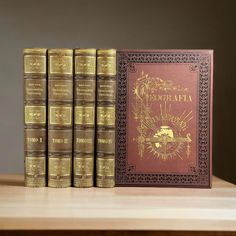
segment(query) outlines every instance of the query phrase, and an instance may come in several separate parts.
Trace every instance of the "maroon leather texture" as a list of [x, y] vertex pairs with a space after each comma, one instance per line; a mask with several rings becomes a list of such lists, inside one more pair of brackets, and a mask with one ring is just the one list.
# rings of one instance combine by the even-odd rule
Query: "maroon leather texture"
[[116, 186], [149, 186], [198, 187], [207, 188], [211, 186], [212, 132], [212, 92], [213, 64], [213, 50], [122, 50], [117, 52], [117, 98], [116, 121]]

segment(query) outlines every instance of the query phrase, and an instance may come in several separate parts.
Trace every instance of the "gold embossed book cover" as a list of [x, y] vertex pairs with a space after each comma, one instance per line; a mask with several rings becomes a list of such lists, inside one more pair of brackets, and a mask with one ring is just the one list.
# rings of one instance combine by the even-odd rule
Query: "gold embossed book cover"
[[212, 153], [212, 104], [213, 50], [122, 50], [117, 52], [117, 72], [116, 135], [116, 186], [150, 186], [199, 187], [206, 188], [211, 186], [211, 177], [212, 169], [211, 165]]

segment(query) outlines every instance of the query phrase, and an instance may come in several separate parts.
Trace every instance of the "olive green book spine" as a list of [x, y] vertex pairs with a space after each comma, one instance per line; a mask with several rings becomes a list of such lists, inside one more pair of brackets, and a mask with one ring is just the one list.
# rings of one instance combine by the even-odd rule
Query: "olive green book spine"
[[96, 187], [102, 187], [107, 188], [115, 186], [115, 175], [114, 177], [115, 169], [115, 113], [116, 105], [115, 107], [116, 99], [116, 50], [112, 49], [101, 50], [102, 49], [97, 51], [97, 85], [96, 108], [96, 173]]
[[50, 49], [48, 52], [48, 186], [58, 188], [69, 187], [71, 186], [72, 158], [72, 151], [73, 143], [72, 145], [73, 133], [73, 49]]
[[94, 152], [95, 146], [94, 142], [95, 130], [95, 104], [96, 82], [96, 49], [75, 49], [74, 56], [75, 71], [74, 82], [74, 154], [73, 161], [74, 165], [73, 172], [73, 182], [75, 187], [92, 187], [94, 184]]
[[47, 124], [46, 119], [46, 110], [47, 88], [46, 84], [47, 70], [47, 64], [46, 59], [47, 50], [43, 48], [29, 48], [23, 50], [24, 78], [24, 168], [25, 186], [30, 187], [42, 187], [46, 186], [46, 138], [47, 134], [46, 127]]

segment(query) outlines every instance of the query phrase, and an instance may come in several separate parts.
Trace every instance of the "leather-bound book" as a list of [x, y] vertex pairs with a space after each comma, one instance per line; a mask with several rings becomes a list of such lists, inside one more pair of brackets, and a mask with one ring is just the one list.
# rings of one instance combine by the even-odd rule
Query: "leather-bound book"
[[71, 186], [72, 157], [72, 145], [73, 109], [73, 49], [50, 49], [48, 52], [48, 187], [67, 187]]
[[108, 49], [104, 50], [102, 49], [97, 51], [97, 91], [96, 108], [97, 112], [96, 117], [96, 187], [114, 187], [115, 183], [115, 131], [115, 116], [116, 88], [116, 50], [112, 49]]
[[75, 187], [92, 187], [94, 182], [94, 146], [95, 124], [95, 106], [96, 72], [96, 49], [75, 49], [74, 66], [75, 64], [74, 87], [74, 154], [73, 161], [74, 165], [73, 172], [73, 183]]
[[33, 48], [29, 49], [24, 49], [23, 53], [24, 55], [24, 115], [24, 144], [25, 178], [25, 186], [30, 187], [44, 187], [46, 184], [46, 93], [46, 77], [47, 73], [46, 66], [46, 54], [47, 50], [43, 48]]
[[212, 102], [213, 84], [213, 50], [123, 50], [117, 52], [117, 71], [116, 126], [116, 186], [141, 186], [192, 187], [207, 188], [211, 187], [212, 163]]

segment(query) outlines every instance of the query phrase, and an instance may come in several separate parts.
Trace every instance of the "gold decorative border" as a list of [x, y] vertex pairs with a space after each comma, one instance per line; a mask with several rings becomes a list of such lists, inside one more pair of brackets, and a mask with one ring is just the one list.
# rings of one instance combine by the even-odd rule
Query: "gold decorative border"
[[[85, 125], [83, 124], [90, 125], [94, 125], [95, 121], [95, 107], [93, 106], [75, 106], [74, 111], [75, 124], [76, 124]], [[88, 122], [86, 118], [84, 120], [82, 117], [82, 122], [79, 121], [81, 121], [78, 117], [78, 113], [82, 114], [83, 115], [88, 115], [92, 118], [88, 120], [94, 119], [93, 120], [92, 122]]]
[[39, 55], [36, 54], [32, 55], [24, 55], [24, 73], [27, 74], [46, 74], [46, 56], [44, 55]]
[[[46, 106], [26, 106], [24, 107], [25, 109], [25, 124], [46, 124]], [[29, 108], [37, 108], [35, 107], [40, 108], [42, 108], [41, 112], [42, 110], [43, 112], [43, 120], [38, 122], [33, 121], [35, 122], [33, 122], [29, 121], [27, 116], [27, 112]]]
[[[55, 125], [71, 125], [72, 123], [72, 107], [58, 106], [51, 106], [49, 107], [50, 111], [49, 113], [50, 115], [49, 119], [50, 123], [50, 124]], [[52, 118], [53, 118], [52, 115], [53, 111], [52, 113], [52, 109], [58, 109], [63, 110], [64, 108], [64, 110], [68, 109], [69, 111], [69, 122], [62, 123], [58, 122], [54, 122]]]

